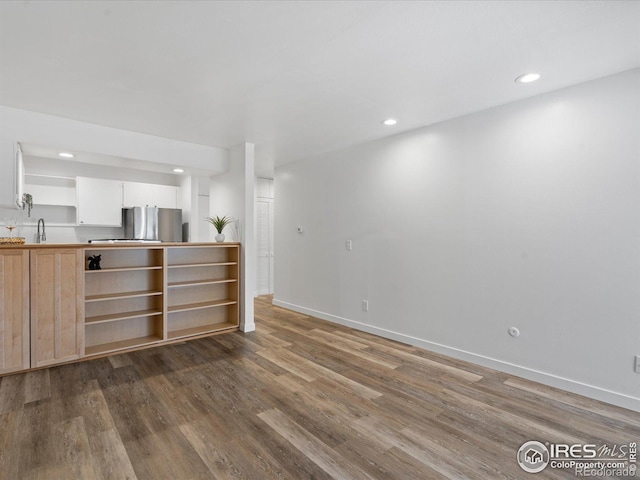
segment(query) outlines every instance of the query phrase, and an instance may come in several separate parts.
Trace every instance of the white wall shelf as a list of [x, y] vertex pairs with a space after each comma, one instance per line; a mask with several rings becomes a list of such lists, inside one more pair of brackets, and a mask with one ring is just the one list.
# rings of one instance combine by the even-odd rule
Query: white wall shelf
[[34, 205], [47, 205], [76, 207], [76, 179], [72, 177], [25, 173], [24, 178], [24, 192], [32, 195], [33, 199]]

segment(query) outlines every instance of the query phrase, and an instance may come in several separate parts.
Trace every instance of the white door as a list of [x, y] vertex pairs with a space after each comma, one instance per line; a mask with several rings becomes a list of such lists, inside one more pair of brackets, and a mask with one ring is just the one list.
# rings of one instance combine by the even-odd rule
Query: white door
[[273, 294], [273, 265], [274, 261], [273, 248], [273, 235], [274, 203], [273, 199], [258, 198], [257, 202], [256, 217], [257, 260], [256, 291], [258, 295]]

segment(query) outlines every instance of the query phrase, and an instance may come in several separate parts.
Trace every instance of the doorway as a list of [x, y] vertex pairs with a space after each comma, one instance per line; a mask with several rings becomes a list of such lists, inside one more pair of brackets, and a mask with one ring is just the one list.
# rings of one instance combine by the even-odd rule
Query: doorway
[[273, 294], [274, 239], [274, 196], [273, 179], [257, 178], [256, 193], [256, 243], [257, 257], [256, 280], [256, 294], [259, 295]]

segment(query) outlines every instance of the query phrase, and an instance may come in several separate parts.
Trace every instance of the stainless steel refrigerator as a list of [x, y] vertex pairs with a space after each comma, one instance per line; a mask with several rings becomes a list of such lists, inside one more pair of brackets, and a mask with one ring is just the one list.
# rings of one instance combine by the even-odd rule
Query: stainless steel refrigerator
[[124, 234], [126, 239], [171, 242], [182, 242], [182, 213], [181, 209], [172, 209], [152, 207], [132, 207], [130, 208], [123, 208], [123, 216]]

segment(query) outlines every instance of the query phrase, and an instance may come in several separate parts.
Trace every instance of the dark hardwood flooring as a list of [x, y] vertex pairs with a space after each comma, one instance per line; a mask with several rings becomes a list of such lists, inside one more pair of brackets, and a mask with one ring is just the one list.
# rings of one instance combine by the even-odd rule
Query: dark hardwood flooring
[[640, 414], [272, 306], [270, 296], [256, 300], [256, 332], [228, 334], [0, 378], [0, 479], [248, 479], [253, 480], [300, 479], [555, 479], [576, 477], [570, 470], [547, 470], [537, 474], [526, 474], [516, 463], [516, 452], [523, 442], [534, 439], [553, 442], [621, 444], [640, 440]]

